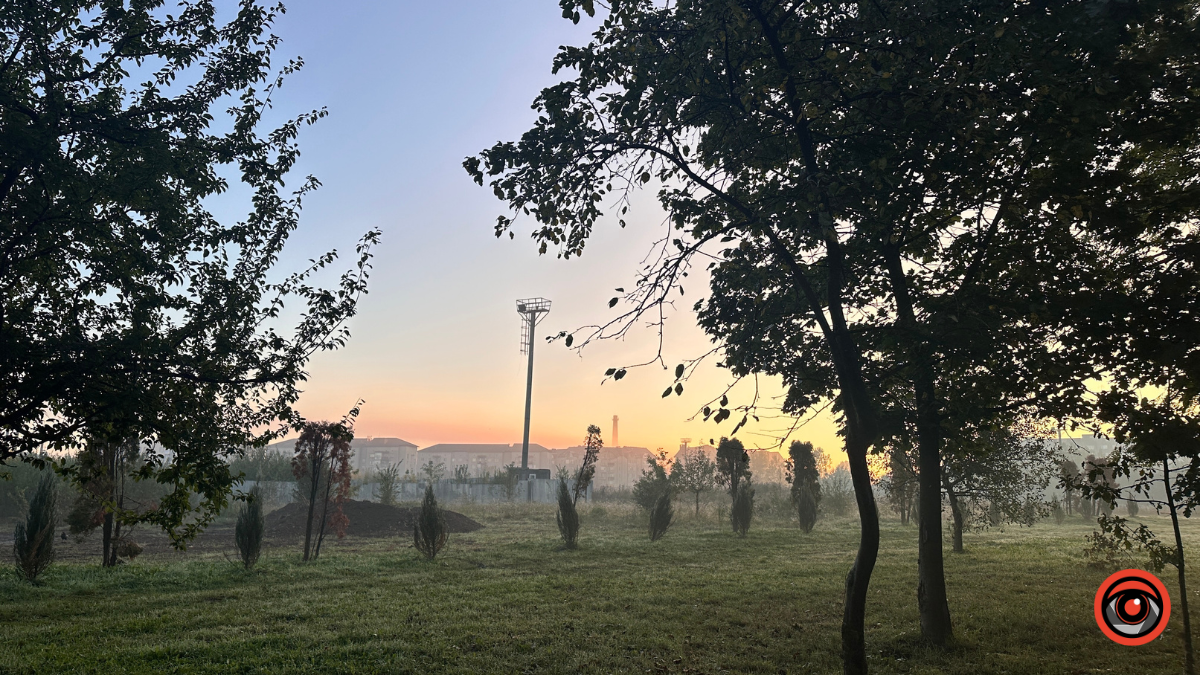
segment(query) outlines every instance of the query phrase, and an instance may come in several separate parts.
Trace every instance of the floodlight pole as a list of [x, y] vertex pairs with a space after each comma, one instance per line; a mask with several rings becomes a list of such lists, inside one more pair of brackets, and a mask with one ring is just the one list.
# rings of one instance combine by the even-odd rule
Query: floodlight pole
[[527, 349], [528, 353], [527, 386], [524, 420], [524, 429], [522, 449], [522, 474], [524, 478], [528, 479], [528, 462], [531, 416], [532, 385], [533, 379], [534, 351], [534, 332], [536, 325], [536, 321], [533, 315], [527, 317], [528, 325], [528, 336]]
[[522, 452], [521, 478], [525, 480], [529, 479], [529, 470], [528, 463], [531, 411], [535, 330], [537, 323], [550, 310], [551, 302], [543, 298], [530, 298], [517, 301], [517, 310], [523, 319], [522, 334], [522, 351], [528, 354], [527, 379], [527, 385]]

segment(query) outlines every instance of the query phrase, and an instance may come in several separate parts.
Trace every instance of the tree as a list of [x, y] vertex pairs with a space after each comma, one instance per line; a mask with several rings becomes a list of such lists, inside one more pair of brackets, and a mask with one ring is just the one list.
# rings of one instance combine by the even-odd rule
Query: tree
[[[168, 11], [156, 0], [129, 6], [89, 2], [3, 4], [0, 16], [0, 259], [0, 462], [16, 459], [44, 465], [33, 453], [43, 446], [65, 450], [135, 438], [146, 444], [141, 477], [171, 488], [155, 509], [138, 517], [163, 527], [179, 547], [200, 532], [226, 506], [235, 481], [226, 461], [245, 447], [264, 445], [298, 420], [294, 406], [312, 353], [341, 346], [367, 280], [371, 248], [380, 234], [373, 230], [360, 241], [356, 266], [332, 289], [313, 285], [312, 275], [334, 263], [336, 251], [316, 257], [309, 268], [285, 275], [274, 266], [299, 219], [302, 199], [320, 184], [310, 176], [288, 190], [283, 186], [298, 157], [299, 130], [326, 115], [324, 109], [303, 113], [271, 130], [262, 118], [283, 78], [302, 66], [298, 58], [280, 68], [271, 62], [280, 41], [269, 32], [282, 7], [271, 8], [249, 0], [223, 25], [209, 2], [185, 0]], [[236, 222], [220, 222], [209, 209], [234, 180], [253, 194], [247, 216]], [[285, 303], [301, 317], [292, 330], [279, 324]], [[170, 455], [152, 450], [157, 441]]]
[[963, 553], [963, 530], [970, 522], [985, 526], [1008, 522], [1030, 526], [1050, 513], [1050, 505], [1045, 498], [1045, 492], [1059, 466], [1055, 453], [1040, 439], [1022, 436], [1016, 428], [982, 431], [972, 436], [952, 435], [947, 445], [947, 459], [942, 476], [945, 493], [951, 509], [954, 553]]
[[42, 477], [29, 503], [28, 509], [24, 522], [18, 522], [14, 532], [13, 551], [18, 573], [30, 583], [38, 583], [38, 578], [54, 560], [54, 540], [56, 521], [56, 476], [52, 473], [47, 472]]
[[[1187, 595], [1185, 551], [1179, 525], [1179, 516], [1189, 517], [1200, 503], [1200, 477], [1195, 470], [1200, 452], [1200, 404], [1193, 393], [1197, 382], [1175, 364], [1172, 368], [1177, 388], [1168, 388], [1159, 397], [1137, 399], [1115, 387], [1101, 397], [1101, 416], [1113, 424], [1117, 440], [1127, 445], [1127, 449], [1119, 449], [1112, 460], [1104, 463], [1093, 462], [1085, 475], [1079, 477], [1075, 485], [1086, 502], [1093, 500], [1112, 506], [1120, 498], [1152, 505], [1158, 512], [1165, 508], [1170, 516], [1175, 546], [1164, 545], [1144, 523], [1133, 529], [1124, 518], [1111, 515], [1111, 508], [1100, 514], [1099, 521], [1102, 531], [1093, 535], [1096, 542], [1110, 541], [1128, 550], [1134, 545], [1149, 554], [1151, 564], [1158, 571], [1168, 563], [1177, 568], [1184, 631], [1185, 673], [1195, 673], [1195, 660]], [[1160, 481], [1166, 496], [1162, 500], [1151, 498], [1151, 488]], [[1121, 488], [1114, 478], [1122, 476], [1133, 479], [1130, 485]], [[1186, 459], [1186, 468], [1179, 465]]]
[[558, 481], [557, 501], [559, 506], [555, 518], [566, 548], [573, 549], [577, 548], [577, 543], [580, 526], [580, 521], [575, 504], [575, 499], [565, 477]]
[[881, 482], [881, 486], [891, 502], [892, 507], [900, 517], [901, 523], [907, 525], [917, 512], [917, 496], [919, 492], [919, 482], [912, 466], [912, 461], [906, 448], [895, 443], [888, 451], [889, 463], [889, 471], [886, 477]]
[[428, 483], [425, 490], [424, 497], [414, 528], [414, 545], [428, 560], [432, 560], [445, 545], [448, 539], [448, 527], [443, 514], [437, 503], [434, 493], [432, 483]]
[[1063, 491], [1063, 505], [1067, 515], [1071, 515], [1078, 504], [1078, 497], [1076, 493], [1075, 485], [1080, 474], [1078, 466], [1072, 461], [1068, 459], [1062, 459], [1059, 465], [1059, 483], [1062, 487]]
[[67, 466], [68, 473], [78, 492], [76, 499], [67, 518], [70, 531], [76, 535], [86, 535], [100, 527], [102, 534], [102, 565], [106, 567], [116, 566], [122, 550], [128, 548], [128, 531], [138, 523], [147, 520], [160, 507], [155, 495], [147, 490], [152, 484], [144, 478], [147, 463], [136, 438], [109, 437], [94, 437], [85, 448], [76, 455], [74, 464]]
[[716, 449], [716, 473], [718, 485], [728, 490], [731, 495], [735, 495], [739, 485], [743, 482], [751, 478], [749, 454], [740, 440], [722, 437]]
[[[300, 484], [306, 488], [308, 505], [306, 522], [303, 561], [316, 560], [328, 525], [339, 538], [344, 536], [348, 522], [341, 506], [351, 495], [351, 469], [353, 430], [353, 421], [360, 409], [357, 405], [340, 422], [305, 422], [296, 443], [293, 460], [293, 471]], [[315, 525], [317, 529], [315, 541], [313, 537]], [[319, 519], [317, 515], [318, 504], [320, 508]], [[333, 509], [330, 514], [331, 500]]]
[[789, 448], [789, 458], [787, 462], [786, 480], [790, 484], [793, 503], [797, 506], [800, 525], [804, 532], [811, 532], [816, 523], [821, 496], [820, 487], [820, 473], [817, 457], [811, 442], [793, 441]]
[[693, 493], [695, 504], [695, 516], [699, 516], [700, 500], [701, 494], [714, 488], [716, 484], [716, 464], [702, 451], [698, 449], [684, 449], [675, 458], [673, 467], [670, 474], [670, 479], [677, 491]]
[[580, 467], [574, 475], [574, 487], [572, 493], [572, 504], [577, 504], [579, 497], [585, 494], [594, 477], [596, 464], [600, 449], [604, 446], [600, 434], [600, 428], [595, 425], [588, 425], [584, 446], [585, 454]]
[[[1043, 369], [1056, 322], [1042, 322], [1028, 301], [1061, 275], [1061, 235], [1086, 215], [1073, 198], [1089, 189], [1138, 106], [1165, 109], [1130, 72], [1170, 71], [1184, 93], [1188, 76], [1163, 67], [1170, 49], [1143, 59], [1141, 26], [1169, 26], [1180, 41], [1192, 30], [1180, 3], [1138, 5], [1137, 11], [1056, 3], [1054, 9], [1007, 3], [846, 3], [799, 5], [745, 1], [719, 4], [631, 2], [612, 5], [589, 45], [562, 48], [554, 69], [574, 68], [579, 76], [543, 91], [534, 104], [541, 116], [519, 143], [500, 143], [464, 164], [479, 183], [489, 175], [495, 195], [539, 223], [532, 234], [544, 253], [553, 244], [564, 257], [580, 254], [609, 197], [625, 215], [630, 191], [657, 178], [660, 199], [675, 229], [626, 299], [632, 309], [583, 336], [587, 341], [622, 335], [635, 318], [654, 313], [682, 281], [694, 255], [713, 256], [711, 294], [697, 306], [702, 326], [720, 343], [721, 360], [737, 376], [780, 375], [788, 389], [783, 409], [796, 414], [832, 400], [840, 413], [861, 525], [859, 552], [848, 578], [843, 627], [843, 660], [847, 673], [867, 671], [863, 627], [867, 589], [879, 546], [878, 520], [867, 462], [868, 449], [901, 432], [900, 409], [915, 427], [920, 507], [918, 594], [923, 636], [939, 645], [953, 636], [942, 566], [940, 503], [942, 424], [958, 417], [950, 372], [968, 374], [967, 389], [985, 379], [1007, 406], [1078, 397], [1079, 369]], [[563, 0], [565, 15], [594, 10], [589, 0]], [[720, 424], [734, 412], [723, 402], [703, 412]], [[514, 218], [501, 215], [495, 233], [513, 235]], [[685, 364], [679, 364], [674, 392], [681, 395]], [[757, 404], [735, 407], [747, 421]], [[607, 374], [620, 380], [627, 370], [612, 367]]]
[[740, 482], [733, 497], [731, 509], [731, 523], [734, 531], [741, 537], [746, 537], [751, 524], [754, 509], [753, 504], [754, 490], [749, 479]]
[[380, 504], [389, 505], [395, 504], [399, 487], [400, 477], [399, 467], [401, 463], [395, 463], [384, 467], [377, 471], [376, 475], [378, 494], [378, 500]]
[[659, 495], [650, 511], [649, 526], [649, 535], [652, 542], [661, 539], [669, 528], [673, 521], [673, 501], [670, 486]]
[[670, 484], [669, 474], [673, 462], [667, 459], [665, 452], [660, 451], [659, 455], [646, 458], [647, 467], [635, 483], [632, 490], [634, 502], [645, 511], [650, 512], [662, 491], [669, 490]]
[[424, 476], [427, 482], [433, 484], [439, 482], [445, 474], [445, 466], [443, 462], [434, 462], [431, 458], [426, 464], [421, 467], [421, 472]]
[[261, 492], [256, 488], [251, 490], [245, 502], [239, 509], [235, 526], [235, 542], [244, 568], [248, 570], [254, 567], [261, 555], [263, 539], [265, 534], [265, 521], [263, 510]]

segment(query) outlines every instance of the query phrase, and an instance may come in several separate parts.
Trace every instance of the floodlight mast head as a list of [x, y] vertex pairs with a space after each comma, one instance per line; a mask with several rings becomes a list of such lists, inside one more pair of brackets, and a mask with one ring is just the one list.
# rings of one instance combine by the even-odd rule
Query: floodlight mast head
[[539, 322], [550, 309], [551, 301], [543, 298], [530, 298], [517, 301], [517, 311], [523, 317], [521, 340], [521, 354], [532, 353], [532, 344], [534, 329]]
[[536, 326], [550, 309], [551, 302], [543, 298], [517, 299], [517, 311], [522, 317], [522, 353], [528, 355], [527, 379], [527, 386], [522, 453], [521, 478], [528, 479], [528, 453], [530, 430], [532, 384], [533, 372], [533, 351]]

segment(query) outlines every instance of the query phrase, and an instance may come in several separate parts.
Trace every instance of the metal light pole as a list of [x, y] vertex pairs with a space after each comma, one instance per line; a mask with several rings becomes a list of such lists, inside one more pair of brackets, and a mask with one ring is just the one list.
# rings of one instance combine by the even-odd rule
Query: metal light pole
[[534, 354], [534, 336], [536, 326], [549, 310], [551, 305], [550, 301], [543, 298], [531, 298], [517, 301], [517, 311], [522, 317], [522, 353], [528, 354], [527, 385], [522, 452], [521, 477], [528, 480], [528, 462], [531, 410]]

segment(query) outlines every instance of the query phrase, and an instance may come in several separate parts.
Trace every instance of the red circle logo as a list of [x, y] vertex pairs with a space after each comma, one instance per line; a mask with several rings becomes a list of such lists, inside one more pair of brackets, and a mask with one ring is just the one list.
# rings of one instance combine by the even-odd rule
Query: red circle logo
[[1104, 634], [1118, 644], [1133, 646], [1145, 644], [1159, 636], [1166, 627], [1170, 613], [1170, 599], [1166, 588], [1156, 576], [1139, 569], [1128, 569], [1114, 573], [1101, 584], [1095, 596], [1094, 610], [1097, 623]]

